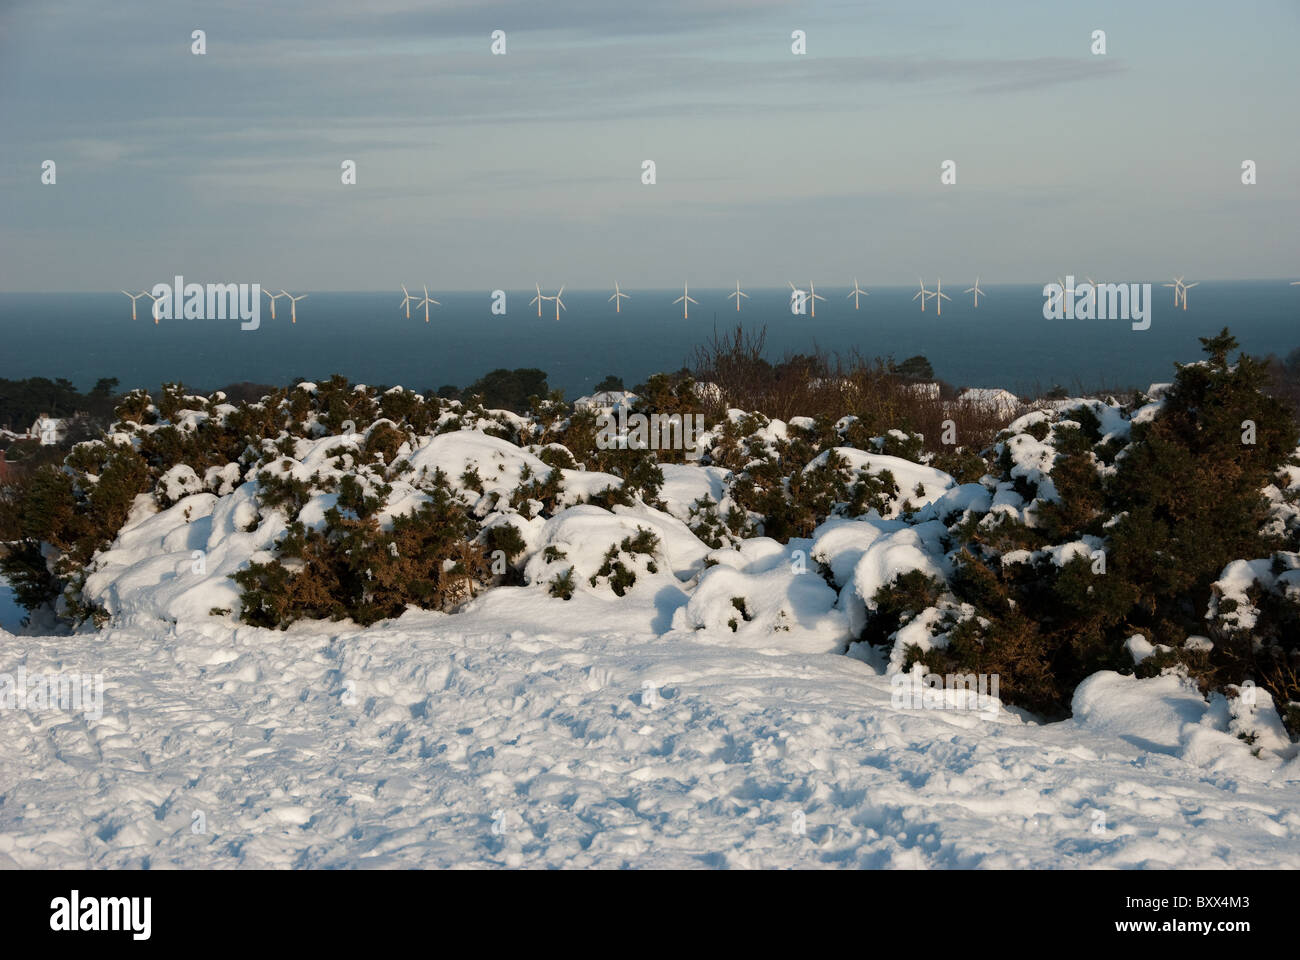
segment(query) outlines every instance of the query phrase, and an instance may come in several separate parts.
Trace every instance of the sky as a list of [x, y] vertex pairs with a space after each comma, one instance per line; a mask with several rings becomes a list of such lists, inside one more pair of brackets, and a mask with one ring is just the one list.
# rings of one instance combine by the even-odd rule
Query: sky
[[[1297, 110], [1300, 1], [995, 3], [738, 0], [534, 0], [246, 2], [242, 0], [0, 0], [0, 292], [141, 289], [159, 281], [246, 282], [303, 290], [392, 290], [400, 283], [438, 290], [611, 287], [782, 287], [790, 277], [828, 283], [911, 284], [922, 273], [983, 282], [1045, 282], [1070, 272], [1124, 281], [1183, 275], [1198, 279], [1300, 278], [1300, 133]], [[1241, 162], [1256, 162], [1258, 183], [1241, 184]], [[491, 54], [491, 31], [505, 31], [506, 55]], [[206, 31], [206, 54], [191, 53], [193, 29]], [[956, 184], [939, 182], [943, 161], [956, 163]], [[43, 161], [56, 161], [56, 184], [41, 183]], [[343, 161], [356, 161], [356, 184], [341, 183]], [[1106, 55], [1090, 52], [1096, 29], [1106, 31]], [[654, 160], [657, 183], [642, 183], [642, 161]], [[807, 54], [792, 53], [794, 30], [805, 32]]]

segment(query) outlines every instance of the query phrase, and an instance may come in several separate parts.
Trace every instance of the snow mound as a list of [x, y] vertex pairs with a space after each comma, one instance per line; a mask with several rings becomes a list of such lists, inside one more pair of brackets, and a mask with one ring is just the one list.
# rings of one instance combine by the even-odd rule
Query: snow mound
[[806, 541], [797, 541], [789, 546], [761, 538], [745, 542], [739, 550], [718, 550], [708, 556], [717, 563], [705, 571], [689, 601], [677, 613], [672, 623], [675, 629], [702, 631], [717, 642], [750, 648], [800, 653], [842, 653], [850, 638], [848, 617], [836, 607], [837, 593], [806, 566]]

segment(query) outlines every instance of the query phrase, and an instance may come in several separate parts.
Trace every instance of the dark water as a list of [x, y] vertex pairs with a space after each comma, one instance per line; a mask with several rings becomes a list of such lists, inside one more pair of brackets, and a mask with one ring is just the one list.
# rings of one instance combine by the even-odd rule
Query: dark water
[[[738, 316], [725, 290], [696, 290], [689, 320], [671, 303], [681, 292], [632, 290], [619, 315], [607, 301], [610, 291], [565, 291], [566, 310], [557, 321], [552, 303], [539, 319], [529, 291], [509, 291], [507, 316], [491, 315], [489, 293], [433, 293], [443, 306], [432, 308], [428, 325], [414, 310], [409, 321], [397, 305], [401, 294], [313, 292], [299, 304], [297, 324], [289, 324], [287, 302], [280, 300], [274, 322], [263, 304], [261, 329], [245, 333], [231, 320], [163, 320], [155, 326], [143, 299], [132, 323], [129, 302], [122, 294], [0, 294], [0, 377], [65, 376], [84, 390], [103, 376], [117, 377], [124, 388], [178, 380], [204, 390], [241, 380], [278, 384], [340, 372], [355, 382], [407, 386], [421, 391], [448, 383], [463, 386], [494, 367], [539, 367], [572, 398], [609, 374], [621, 376], [629, 387], [653, 372], [687, 366], [694, 346], [736, 323]], [[978, 310], [959, 292], [968, 282], [944, 287], [953, 298], [936, 317], [932, 301], [923, 314], [911, 300], [915, 288], [874, 288], [856, 312], [843, 287], [818, 287], [817, 317], [790, 315], [788, 290], [752, 289], [738, 318], [751, 328], [766, 326], [769, 360], [790, 352], [859, 350], [871, 356], [928, 356], [937, 375], [959, 386], [1000, 386], [1020, 392], [1053, 385], [1119, 388], [1172, 379], [1174, 361], [1202, 357], [1197, 339], [1228, 325], [1250, 353], [1283, 355], [1300, 345], [1300, 289], [1283, 281], [1205, 282], [1191, 290], [1189, 310], [1173, 309], [1171, 291], [1155, 283], [1151, 329], [1133, 332], [1128, 321], [1044, 321], [1041, 287], [987, 285]]]

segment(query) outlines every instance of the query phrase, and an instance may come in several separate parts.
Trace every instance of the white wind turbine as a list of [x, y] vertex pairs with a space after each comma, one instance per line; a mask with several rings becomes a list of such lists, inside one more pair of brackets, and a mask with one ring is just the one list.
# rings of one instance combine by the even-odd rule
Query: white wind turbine
[[[410, 320], [410, 304], [418, 301], [413, 297], [409, 293], [403, 283], [401, 287], [404, 295], [403, 299], [399, 305], [399, 309], [405, 307], [406, 319]], [[274, 319], [274, 313], [271, 318]], [[271, 309], [274, 309], [273, 304]]]
[[[630, 295], [621, 292], [619, 287], [618, 281], [615, 282], [615, 293], [608, 299], [616, 303], [616, 313], [620, 313], [621, 298], [630, 298]], [[540, 303], [539, 305], [539, 313], [540, 311]], [[538, 292], [540, 296], [540, 290]]]
[[1173, 287], [1174, 291], [1174, 305], [1176, 309], [1179, 306], [1182, 295], [1183, 284], [1182, 277], [1177, 277], [1170, 283], [1164, 283], [1163, 286], [1167, 288]]
[[809, 301], [810, 303], [810, 316], [815, 318], [815, 304], [817, 300], [821, 300], [825, 301], [825, 298], [815, 293], [815, 285], [810, 283]]
[[925, 289], [923, 279], [920, 279], [920, 290], [915, 294], [912, 299], [914, 301], [920, 298], [921, 304], [921, 311], [924, 313], [926, 298], [934, 295]]
[[144, 292], [143, 296], [148, 296], [153, 302], [153, 306], [151, 310], [154, 320], [156, 326], [158, 324], [159, 320], [157, 309], [157, 303], [160, 298], [149, 292]]
[[278, 294], [274, 294], [264, 288], [262, 291], [264, 295], [268, 296], [270, 303], [270, 316], [272, 320], [275, 320], [275, 301], [280, 298], [287, 295], [282, 292]]
[[137, 319], [136, 304], [139, 299], [146, 296], [151, 296], [151, 294], [143, 291], [134, 295], [124, 290], [119, 291], [132, 300], [132, 320], [135, 321]]
[[429, 305], [440, 305], [440, 302], [430, 297], [428, 293], [427, 285], [424, 286], [424, 298], [416, 303], [417, 310], [422, 306], [425, 312], [425, 322], [429, 323]]
[[1187, 291], [1193, 287], [1199, 285], [1199, 280], [1198, 282], [1188, 283], [1182, 283], [1182, 303], [1184, 311], [1187, 309]]
[[1091, 288], [1090, 298], [1093, 311], [1096, 312], [1098, 308], [1099, 298], [1098, 289], [1100, 284], [1089, 276], [1085, 277], [1087, 283]]
[[963, 291], [965, 293], [974, 293], [974, 306], [978, 308], [978, 300], [981, 295], [986, 295], [979, 286], [979, 277], [977, 276], [974, 286]]
[[555, 296], [546, 298], [544, 299], [550, 299], [555, 301], [556, 307], [556, 314], [555, 318], [557, 322], [560, 320], [560, 311], [567, 308], [563, 303], [561, 298], [565, 286], [562, 285]]
[[542, 302], [551, 298], [543, 296], [540, 292], [540, 285], [535, 283], [536, 295], [533, 300], [529, 301], [529, 305], [537, 304], [538, 310], [538, 318], [542, 316]]
[[673, 301], [673, 304], [682, 303], [684, 312], [684, 319], [688, 319], [689, 315], [689, 304], [694, 303], [698, 305], [699, 302], [689, 297], [688, 283], [684, 287], [684, 295]]
[[936, 300], [936, 315], [939, 316], [941, 315], [942, 300], [952, 300], [949, 296], [942, 293], [941, 278], [937, 280], [936, 290], [932, 295]]
[[[817, 300], [825, 301], [826, 298], [816, 294], [814, 285], [810, 284], [810, 288], [808, 293], [805, 297], [805, 301], [810, 307], [810, 316], [815, 318], [815, 304]], [[797, 294], [801, 291], [794, 287], [793, 283], [788, 281], [788, 284], [794, 293]]]
[[309, 295], [300, 295], [296, 297], [292, 296], [282, 289], [280, 293], [291, 301], [291, 322], [296, 324], [296, 302], [307, 297]]
[[735, 298], [737, 312], [740, 312], [741, 303], [740, 302], [741, 298], [749, 299], [748, 295], [741, 291], [739, 281], [737, 280], [735, 291], [727, 296], [730, 298]]
[[1058, 276], [1057, 285], [1061, 291], [1058, 293], [1049, 294], [1047, 304], [1049, 308], [1054, 300], [1059, 301], [1064, 308], [1064, 298], [1066, 293], [1074, 294], [1074, 289], [1072, 286], [1067, 292], [1065, 281]]
[[862, 296], [869, 296], [869, 293], [860, 289], [857, 278], [855, 278], [853, 291], [845, 299], [854, 298], [855, 311], [859, 309], [859, 298]]

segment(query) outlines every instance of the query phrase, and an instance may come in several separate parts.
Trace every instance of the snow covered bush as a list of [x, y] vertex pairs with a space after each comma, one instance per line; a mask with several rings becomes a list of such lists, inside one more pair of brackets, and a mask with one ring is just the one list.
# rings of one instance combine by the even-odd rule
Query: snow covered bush
[[[1097, 670], [1136, 668], [1123, 644], [1137, 632], [1168, 650], [1136, 667], [1141, 676], [1176, 667], [1190, 674], [1208, 691], [1253, 678], [1284, 703], [1300, 698], [1294, 682], [1300, 639], [1294, 628], [1300, 609], [1289, 572], [1265, 575], [1259, 564], [1243, 577], [1237, 558], [1266, 555], [1288, 571], [1300, 528], [1281, 529], [1273, 521], [1277, 505], [1263, 494], [1296, 454], [1297, 426], [1286, 407], [1262, 392], [1262, 370], [1249, 357], [1227, 358], [1236, 345], [1227, 332], [1203, 340], [1209, 360], [1180, 366], [1175, 381], [1159, 399], [1133, 406], [1081, 400], [1020, 418], [1005, 431], [995, 446], [997, 473], [986, 479], [993, 495], [990, 507], [949, 526], [947, 553], [954, 567], [939, 596], [907, 579], [882, 587], [873, 600], [903, 626], [892, 637], [901, 643], [906, 624], [946, 605], [968, 605], [971, 615], [935, 617], [925, 645], [913, 644], [903, 663], [919, 660], [936, 673], [977, 671], [1000, 673], [1003, 698], [1051, 715], [1065, 712], [1077, 684]], [[1209, 646], [1183, 643], [1187, 638], [1208, 631]], [[1256, 614], [1258, 603], [1269, 608], [1267, 617]]]
[[[885, 368], [836, 370], [809, 356], [769, 366], [743, 344], [718, 361], [703, 385], [684, 373], [657, 376], [618, 400], [640, 413], [705, 415], [697, 461], [680, 450], [622, 449], [598, 443], [600, 403], [567, 404], [557, 394], [512, 397], [510, 410], [351, 383], [341, 377], [299, 384], [238, 405], [167, 384], [157, 400], [141, 390], [125, 396], [105, 437], [76, 445], [62, 466], [38, 470], [0, 497], [0, 527], [11, 540], [0, 568], [29, 609], [48, 604], [66, 619], [228, 617], [269, 629], [325, 617], [370, 624], [413, 607], [454, 612], [490, 587], [527, 591], [575, 610], [654, 606], [656, 632], [681, 631], [706, 642], [801, 653], [850, 652], [886, 670], [998, 675], [1001, 700], [1049, 716], [1064, 716], [1084, 679], [1104, 671], [1146, 678], [1173, 673], [1205, 693], [1256, 686], [1294, 734], [1300, 727], [1300, 438], [1288, 409], [1267, 394], [1261, 369], [1225, 333], [1204, 340], [1208, 359], [1180, 366], [1174, 382], [1131, 399], [1056, 399], [989, 430], [989, 410], [966, 411], [948, 391], [911, 391]], [[728, 407], [736, 396], [766, 398], [770, 410]], [[1268, 725], [1241, 714], [1243, 740]], [[935, 441], [955, 423], [965, 446]], [[810, 416], [787, 413], [796, 398], [816, 405]]]

